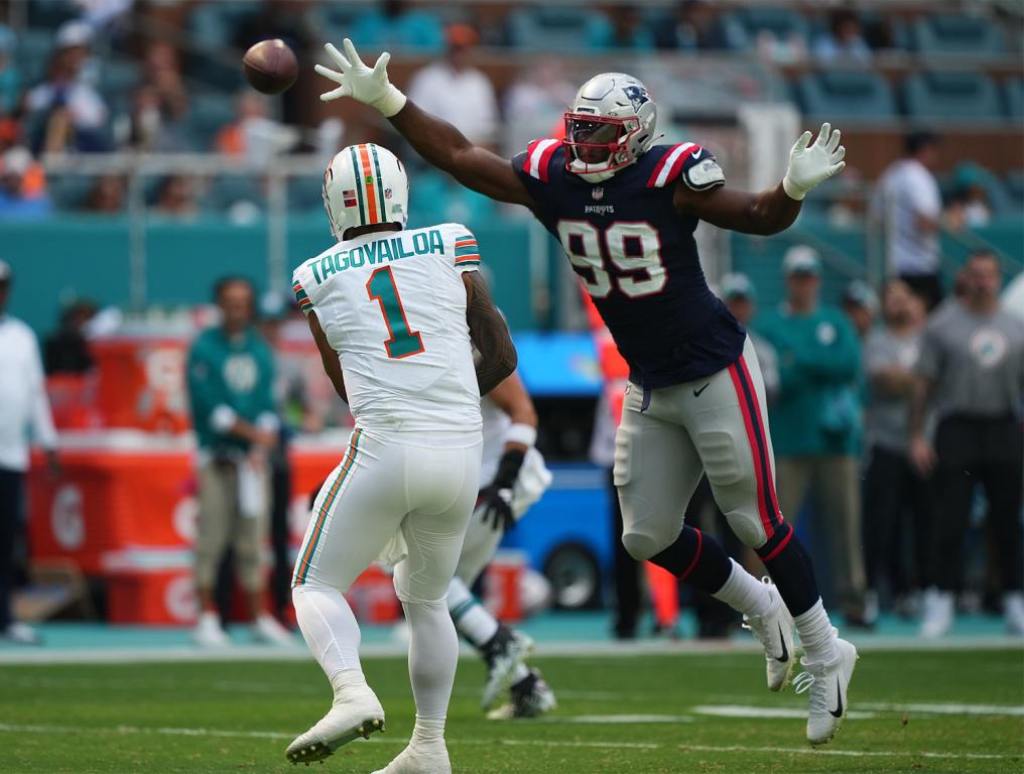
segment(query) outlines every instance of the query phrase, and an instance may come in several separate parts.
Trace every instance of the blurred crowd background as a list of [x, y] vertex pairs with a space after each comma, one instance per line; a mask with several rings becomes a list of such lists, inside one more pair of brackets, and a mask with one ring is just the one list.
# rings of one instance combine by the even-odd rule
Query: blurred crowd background
[[[948, 632], [955, 607], [999, 613], [1024, 634], [1020, 564], [1020, 426], [1024, 373], [1024, 11], [1019, 2], [943, 2], [939, 0], [589, 3], [245, 0], [0, 0], [0, 261], [0, 305], [27, 325], [0, 342], [0, 371], [23, 374], [32, 335], [40, 340], [45, 377], [1, 386], [19, 399], [37, 442], [61, 452], [29, 476], [27, 503], [12, 482], [2, 508], [10, 524], [29, 522], [0, 542], [16, 584], [53, 575], [82, 583], [85, 612], [123, 621], [148, 621], [138, 606], [168, 605], [170, 622], [189, 620], [189, 609], [166, 601], [194, 534], [182, 526], [182, 502], [194, 502], [187, 464], [158, 475], [173, 480], [156, 516], [130, 512], [109, 471], [129, 458], [143, 470], [158, 454], [187, 456], [190, 420], [184, 363], [194, 334], [222, 319], [212, 288], [225, 275], [247, 280], [249, 321], [275, 349], [278, 462], [308, 452], [296, 482], [278, 481], [274, 539], [278, 593], [273, 609], [285, 619], [289, 535], [301, 534], [305, 498], [351, 421], [322, 376], [287, 289], [291, 268], [329, 244], [320, 196], [322, 170], [333, 153], [348, 142], [376, 141], [395, 150], [411, 168], [411, 225], [461, 220], [476, 232], [493, 289], [518, 342], [522, 374], [541, 417], [540, 448], [555, 465], [561, 533], [528, 518], [505, 540], [551, 583], [553, 603], [566, 608], [616, 605], [615, 634], [635, 637], [641, 600], [637, 570], [618, 553], [605, 469], [621, 375], [599, 325], [592, 328], [574, 276], [553, 240], [523, 212], [496, 204], [423, 165], [376, 114], [351, 101], [323, 105], [312, 65], [323, 60], [322, 43], [351, 37], [367, 59], [392, 51], [391, 77], [416, 103], [456, 124], [471, 139], [510, 157], [536, 137], [554, 135], [577, 85], [594, 72], [622, 69], [643, 79], [658, 103], [664, 142], [696, 140], [717, 154], [732, 185], [754, 189], [776, 183], [794, 137], [826, 120], [841, 128], [848, 151], [846, 172], [810, 195], [795, 226], [770, 240], [701, 227], [698, 236], [709, 281], [754, 334], [768, 386], [781, 508], [819, 547], [828, 595], [851, 623], [871, 627], [882, 611], [922, 620], [928, 635]], [[263, 97], [245, 85], [239, 61], [248, 45], [282, 37], [300, 57], [300, 80], [281, 97]], [[650, 570], [657, 632], [679, 632], [677, 590]], [[164, 534], [124, 535], [102, 521], [112, 515], [174, 523]], [[726, 634], [736, 622], [699, 599], [701, 634]], [[962, 442], [938, 442], [945, 422], [946, 436], [996, 438], [968, 458], [948, 457]], [[713, 504], [705, 493], [691, 507], [691, 516], [716, 531]], [[161, 602], [145, 601], [142, 579], [161, 572]], [[28, 458], [0, 456], [0, 473], [22, 476]], [[21, 445], [19, 416], [0, 424]]]

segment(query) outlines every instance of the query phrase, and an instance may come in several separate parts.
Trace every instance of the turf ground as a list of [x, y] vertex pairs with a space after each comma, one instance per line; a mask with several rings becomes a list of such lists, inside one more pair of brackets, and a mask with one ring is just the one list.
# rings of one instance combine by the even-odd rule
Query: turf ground
[[[942, 652], [875, 651], [863, 653], [850, 693], [851, 716], [832, 745], [813, 751], [803, 742], [803, 696], [768, 694], [757, 657], [748, 653], [557, 657], [536, 660], [560, 696], [558, 712], [540, 721], [500, 722], [483, 719], [477, 704], [484, 669], [474, 659], [461, 660], [449, 721], [449, 745], [456, 772], [574, 773], [588, 772], [1024, 772], [1024, 650]], [[0, 772], [26, 772], [273, 772], [293, 770], [282, 755], [286, 743], [320, 716], [329, 703], [325, 680], [311, 661], [0, 666]], [[411, 729], [413, 710], [404, 659], [378, 658], [366, 660], [366, 673], [387, 709], [387, 734], [343, 748], [318, 771], [367, 772], [384, 765], [401, 748]], [[775, 716], [751, 717], [769, 709]]]

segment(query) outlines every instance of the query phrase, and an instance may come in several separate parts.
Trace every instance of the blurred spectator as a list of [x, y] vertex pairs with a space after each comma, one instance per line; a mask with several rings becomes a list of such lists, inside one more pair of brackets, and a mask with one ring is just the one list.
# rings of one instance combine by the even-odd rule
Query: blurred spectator
[[0, 218], [35, 219], [47, 217], [52, 211], [52, 206], [44, 186], [45, 179], [41, 166], [36, 163], [27, 149], [20, 147], [15, 147], [6, 151], [0, 159]]
[[761, 333], [772, 343], [778, 355], [780, 378], [779, 398], [768, 408], [777, 460], [778, 498], [782, 513], [795, 522], [808, 495], [812, 494], [821, 534], [828, 540], [833, 585], [848, 624], [864, 626], [865, 583], [860, 525], [859, 448], [861, 421], [857, 384], [860, 373], [860, 357], [856, 334], [840, 310], [820, 302], [820, 261], [814, 249], [796, 245], [788, 250], [783, 261], [787, 298], [776, 312], [767, 314], [760, 324]]
[[266, 97], [250, 89], [245, 89], [237, 96], [237, 120], [219, 130], [215, 140], [215, 147], [218, 152], [236, 156], [244, 156], [252, 163], [266, 163], [274, 156], [293, 147], [298, 139], [297, 134], [293, 128], [287, 127], [269, 117], [269, 102]]
[[51, 475], [58, 475], [57, 439], [45, 387], [43, 371], [35, 336], [27, 325], [5, 313], [13, 280], [10, 265], [0, 259], [0, 643], [39, 644], [40, 640], [31, 628], [14, 620], [11, 600], [18, 533], [24, 524], [25, 480], [29, 465], [29, 429], [35, 442], [45, 449]]
[[877, 295], [872, 287], [866, 282], [862, 280], [853, 280], [845, 287], [842, 298], [842, 309], [852, 324], [859, 338], [863, 340], [867, 337], [873, 326], [879, 310], [879, 303]]
[[[931, 477], [936, 507], [932, 548], [921, 633], [925, 637], [943, 636], [953, 624], [954, 594], [962, 590], [964, 538], [968, 527], [975, 484], [983, 485], [988, 504], [988, 517], [999, 555], [988, 557], [1001, 575], [1005, 619], [1011, 633], [1024, 636], [1024, 539], [1021, 522], [1022, 494], [1024, 487], [1024, 432], [1021, 425], [1024, 390], [1024, 322], [999, 308], [1001, 273], [998, 259], [990, 252], [977, 252], [970, 257], [965, 267], [965, 293], [963, 299], [950, 301], [931, 318], [925, 330], [915, 371], [918, 377], [910, 412], [911, 458], [918, 471]], [[933, 444], [925, 436], [925, 415], [930, 409], [937, 421]]]
[[614, 5], [606, 11], [610, 24], [610, 36], [604, 47], [615, 49], [625, 49], [637, 51], [649, 51], [654, 48], [654, 36], [646, 24], [640, 8], [635, 4], [623, 4]]
[[477, 39], [476, 32], [469, 25], [455, 24], [446, 29], [447, 52], [444, 59], [425, 67], [414, 75], [409, 88], [409, 97], [423, 109], [452, 123], [474, 144], [494, 144], [498, 118], [497, 105], [493, 86], [485, 74], [471, 65], [469, 60]]
[[734, 48], [733, 41], [718, 9], [706, 0], [685, 0], [677, 5], [675, 15], [664, 23], [658, 25], [655, 31], [655, 42], [657, 47], [663, 49], [678, 49], [688, 51], [720, 51]]
[[11, 29], [4, 25], [0, 24], [0, 116], [11, 113], [15, 109], [20, 94], [21, 82], [20, 75], [12, 59], [16, 46], [16, 38]]
[[404, 0], [383, 0], [379, 5], [379, 10], [368, 10], [359, 14], [353, 25], [351, 37], [361, 46], [365, 46], [369, 49], [384, 50], [415, 51], [423, 53], [439, 53], [443, 50], [445, 39], [443, 27], [437, 15], [426, 9], [417, 9]]
[[46, 375], [63, 374], [81, 374], [90, 371], [94, 366], [94, 360], [84, 333], [85, 327], [97, 312], [95, 304], [87, 300], [80, 300], [66, 306], [61, 313], [58, 329], [45, 340], [43, 354]]
[[108, 109], [102, 97], [84, 76], [84, 69], [90, 54], [92, 39], [91, 27], [81, 22], [69, 21], [57, 30], [54, 50], [49, 63], [45, 80], [30, 90], [26, 96], [25, 107], [35, 125], [32, 148], [49, 152], [72, 150], [91, 152], [109, 150], [110, 144], [107, 133]]
[[188, 95], [183, 79], [180, 58], [177, 50], [169, 42], [156, 40], [147, 44], [143, 68], [145, 82], [155, 92], [161, 110], [168, 120], [180, 121], [187, 111], [189, 104]]
[[747, 275], [740, 273], [725, 274], [721, 281], [722, 298], [726, 306], [736, 319], [745, 327], [753, 345], [757, 356], [765, 388], [767, 402], [771, 404], [778, 395], [780, 384], [777, 356], [775, 349], [767, 340], [750, 327], [756, 313], [756, 289]]
[[165, 113], [161, 106], [160, 96], [156, 89], [150, 85], [142, 85], [133, 93], [128, 142], [135, 150], [155, 152], [182, 152], [190, 149], [190, 141], [186, 133], [184, 123]]
[[161, 214], [181, 218], [191, 218], [197, 216], [199, 211], [196, 190], [197, 184], [194, 178], [183, 175], [173, 175], [164, 179], [158, 191], [154, 208]]
[[98, 214], [113, 214], [122, 212], [125, 204], [125, 180], [117, 175], [105, 175], [98, 178], [86, 198], [85, 209], [90, 212]]
[[204, 330], [194, 341], [188, 355], [187, 373], [189, 400], [198, 446], [199, 513], [195, 546], [195, 578], [202, 611], [193, 636], [198, 645], [214, 647], [230, 643], [216, 613], [214, 586], [218, 568], [229, 543], [233, 548], [239, 581], [246, 594], [254, 637], [261, 641], [279, 644], [291, 642], [287, 631], [263, 609], [264, 572], [261, 549], [266, 535], [270, 504], [268, 456], [278, 442], [279, 421], [275, 414], [273, 397], [274, 367], [271, 350], [253, 326], [254, 296], [251, 284], [241, 277], [229, 277], [218, 282], [213, 293], [221, 314], [221, 325]]
[[842, 65], [857, 64], [866, 65], [871, 63], [872, 53], [863, 35], [859, 17], [855, 11], [850, 9], [837, 9], [830, 14], [828, 33], [819, 37], [814, 46], [814, 56], [823, 63]]
[[883, 227], [888, 268], [891, 272], [905, 281], [913, 291], [924, 298], [930, 311], [936, 306], [943, 296], [940, 276], [939, 235], [942, 204], [939, 187], [932, 170], [937, 162], [938, 137], [930, 132], [913, 132], [905, 138], [905, 156], [894, 163], [883, 173], [871, 202], [871, 219]]
[[983, 182], [983, 171], [974, 163], [962, 163], [956, 168], [953, 178], [953, 187], [951, 199], [946, 215], [950, 228], [955, 229], [984, 227], [991, 221], [992, 213], [987, 190]]
[[865, 366], [870, 383], [870, 395], [865, 416], [866, 441], [869, 450], [864, 493], [864, 553], [871, 608], [877, 609], [878, 594], [885, 580], [898, 609], [909, 610], [912, 605], [911, 595], [921, 592], [926, 569], [930, 514], [930, 504], [925, 481], [909, 462], [907, 412], [914, 385], [913, 369], [919, 354], [921, 333], [926, 320], [925, 303], [899, 279], [889, 279], [883, 290], [883, 326], [872, 329], [864, 346]]

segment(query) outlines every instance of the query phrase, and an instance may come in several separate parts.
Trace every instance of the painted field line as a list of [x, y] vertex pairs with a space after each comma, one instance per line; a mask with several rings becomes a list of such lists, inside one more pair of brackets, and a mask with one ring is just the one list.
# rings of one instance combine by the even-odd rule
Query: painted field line
[[[692, 712], [701, 715], [728, 718], [759, 719], [807, 719], [807, 708], [787, 707], [773, 707], [730, 704], [732, 705], [699, 705], [691, 708]], [[867, 712], [855, 710], [851, 710], [846, 713], [846, 717], [853, 719], [871, 719], [877, 716], [875, 712]]]
[[682, 744], [677, 746], [681, 751], [731, 753], [729, 752], [787, 754], [865, 758], [904, 757], [917, 757], [939, 759], [966, 760], [1013, 760], [1024, 758], [1024, 752], [1012, 754], [964, 753], [952, 753], [933, 751], [896, 750], [884, 751], [875, 750], [869, 751], [841, 750], [826, 748], [731, 745], [706, 745]]
[[[604, 724], [615, 725], [638, 724], [669, 724], [692, 723], [694, 718], [684, 715], [648, 714], [594, 714], [563, 716], [555, 714], [546, 716], [533, 722], [552, 724]], [[806, 712], [802, 714], [806, 716]]]
[[897, 703], [857, 702], [857, 706], [865, 709], [881, 711], [906, 712], [914, 712], [926, 714], [949, 715], [1011, 716], [1016, 717], [1024, 716], [1024, 705], [998, 705], [937, 702]]

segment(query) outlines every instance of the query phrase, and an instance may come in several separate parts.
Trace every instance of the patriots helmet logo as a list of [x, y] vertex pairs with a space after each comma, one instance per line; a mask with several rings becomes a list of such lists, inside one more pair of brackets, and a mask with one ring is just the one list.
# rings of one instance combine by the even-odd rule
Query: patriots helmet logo
[[628, 85], [623, 87], [623, 91], [631, 103], [635, 111], [638, 112], [641, 106], [651, 100], [647, 91], [642, 85]]

